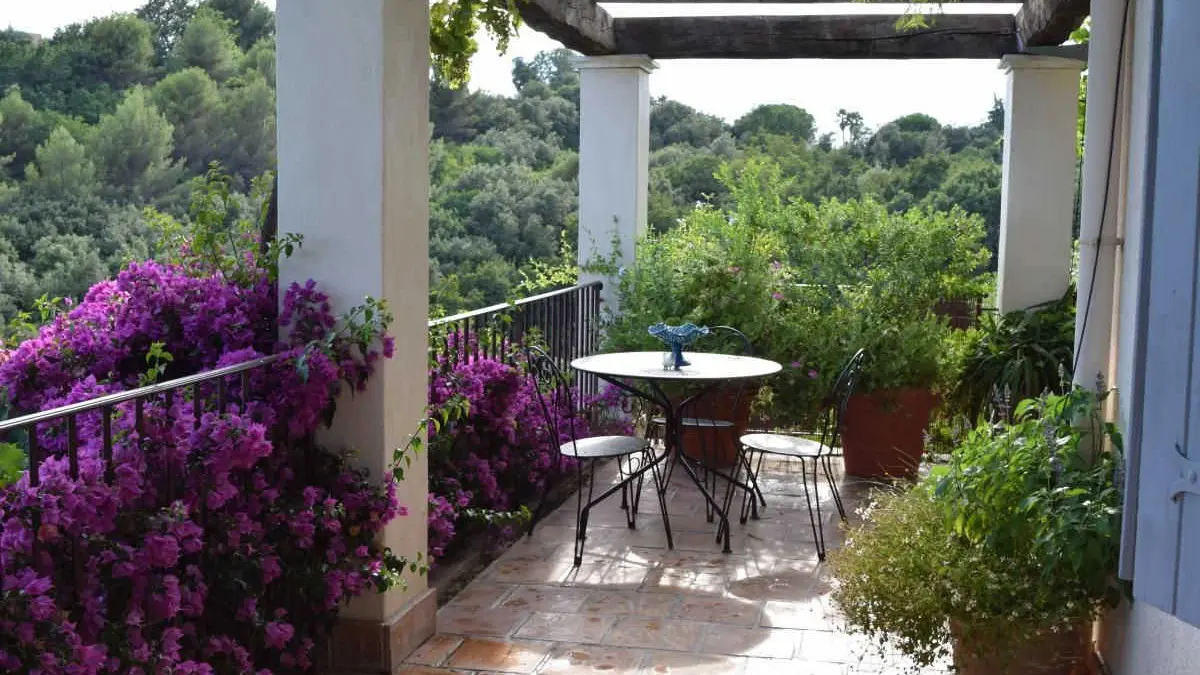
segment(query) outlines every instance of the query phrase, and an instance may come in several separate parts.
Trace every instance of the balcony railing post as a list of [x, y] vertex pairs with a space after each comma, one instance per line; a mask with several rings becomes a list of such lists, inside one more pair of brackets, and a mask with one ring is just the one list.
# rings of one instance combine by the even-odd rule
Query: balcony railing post
[[456, 365], [470, 359], [486, 358], [508, 360], [513, 347], [529, 339], [534, 329], [559, 367], [567, 368], [571, 360], [592, 353], [598, 345], [592, 334], [598, 323], [600, 281], [551, 292], [440, 319], [429, 321], [432, 356]]

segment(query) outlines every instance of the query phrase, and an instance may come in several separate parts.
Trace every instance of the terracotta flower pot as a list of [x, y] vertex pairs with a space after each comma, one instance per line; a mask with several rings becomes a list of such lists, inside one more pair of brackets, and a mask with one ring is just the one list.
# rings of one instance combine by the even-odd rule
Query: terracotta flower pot
[[922, 388], [853, 395], [848, 402], [842, 433], [842, 440], [846, 473], [854, 476], [877, 479], [915, 477], [924, 449], [924, 438], [931, 414], [936, 404], [936, 396], [930, 391]]
[[1091, 624], [1083, 624], [1069, 631], [1042, 634], [1030, 638], [1019, 645], [1002, 650], [975, 649], [962, 637], [962, 630], [956, 622], [952, 621], [950, 626], [953, 639], [955, 669], [959, 675], [1083, 675], [1087, 673], [1088, 654], [1091, 642]]

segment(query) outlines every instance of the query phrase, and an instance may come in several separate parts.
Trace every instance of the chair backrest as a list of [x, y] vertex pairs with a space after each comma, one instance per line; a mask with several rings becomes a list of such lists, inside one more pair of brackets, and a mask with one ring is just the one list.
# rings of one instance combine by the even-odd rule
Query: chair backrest
[[[682, 408], [682, 417], [717, 419], [734, 421], [739, 411], [749, 399], [746, 390], [752, 381], [738, 378], [710, 389], [704, 396], [694, 399]], [[753, 344], [743, 332], [733, 327], [721, 325], [709, 328], [708, 334], [696, 342], [699, 351], [740, 356], [753, 356]]]
[[754, 351], [752, 343], [743, 332], [730, 326], [721, 325], [709, 328], [709, 334], [702, 339], [701, 343], [706, 351], [744, 356], [753, 356]]
[[542, 348], [534, 346], [525, 346], [523, 350], [526, 364], [526, 371], [534, 387], [537, 400], [545, 421], [550, 443], [557, 455], [562, 442], [576, 443], [579, 439], [576, 424], [579, 415], [571, 383], [551, 356]]
[[865, 349], [859, 349], [845, 364], [839, 374], [826, 400], [826, 409], [825, 422], [822, 429], [822, 450], [831, 449], [840, 445], [840, 437], [849, 400], [853, 394], [862, 370], [862, 365], [866, 355]]

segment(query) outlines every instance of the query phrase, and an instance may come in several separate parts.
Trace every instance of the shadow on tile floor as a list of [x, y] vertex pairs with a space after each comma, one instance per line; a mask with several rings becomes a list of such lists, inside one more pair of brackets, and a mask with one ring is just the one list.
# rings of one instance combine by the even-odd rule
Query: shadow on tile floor
[[[676, 550], [668, 550], [662, 524], [649, 485], [642, 501], [636, 530], [628, 528], [617, 497], [592, 510], [583, 565], [572, 566], [575, 508], [573, 497], [538, 526], [533, 537], [521, 539], [439, 611], [437, 633], [408, 658], [407, 675], [463, 674], [490, 675], [497, 673], [552, 675], [603, 673], [611, 675], [801, 675], [898, 674], [911, 671], [910, 665], [892, 655], [882, 655], [862, 639], [845, 633], [829, 597], [832, 587], [828, 567], [818, 562], [799, 475], [785, 462], [764, 466], [762, 486], [768, 504], [759, 518], [742, 525], [733, 520], [732, 554], [723, 554], [715, 540], [716, 525], [706, 521], [701, 494], [676, 471], [668, 501]], [[821, 491], [822, 518], [829, 547], [840, 544], [840, 524], [828, 489]], [[867, 493], [866, 486], [845, 484], [841, 492], [850, 511]], [[937, 667], [924, 673], [948, 672]]]

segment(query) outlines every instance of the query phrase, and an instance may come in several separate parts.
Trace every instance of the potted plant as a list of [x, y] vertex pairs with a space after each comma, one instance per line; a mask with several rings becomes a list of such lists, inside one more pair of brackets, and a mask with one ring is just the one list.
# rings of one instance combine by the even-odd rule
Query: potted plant
[[950, 330], [945, 320], [929, 312], [919, 317], [895, 319], [886, 313], [860, 310], [858, 314], [859, 330], [856, 342], [866, 349], [867, 357], [855, 391], [849, 400], [845, 413], [842, 440], [846, 474], [874, 478], [915, 477], [924, 451], [924, 439], [931, 415], [937, 404], [934, 388], [940, 373], [940, 356]]
[[[955, 452], [949, 466], [911, 488], [882, 495], [831, 559], [835, 580], [834, 600], [852, 630], [867, 634], [881, 646], [896, 647], [922, 668], [951, 657], [958, 672], [965, 675], [1069, 675], [1087, 656], [1092, 622], [1121, 597], [1114, 576], [1119, 551], [1120, 491], [1114, 480], [1121, 440], [1112, 425], [1099, 423], [1097, 395], [1079, 389], [1067, 394], [1022, 402], [1013, 423], [978, 426]], [[1095, 451], [1091, 442], [1106, 438], [1111, 449]]]

